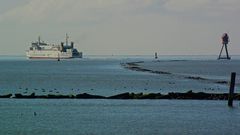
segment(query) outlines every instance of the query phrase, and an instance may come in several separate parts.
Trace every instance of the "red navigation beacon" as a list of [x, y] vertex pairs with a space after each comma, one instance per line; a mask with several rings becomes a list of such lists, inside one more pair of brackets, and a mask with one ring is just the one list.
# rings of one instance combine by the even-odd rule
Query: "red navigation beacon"
[[227, 33], [224, 33], [222, 36], [222, 44], [226, 44], [227, 45], [229, 41], [229, 38]]
[[[224, 33], [221, 38], [222, 40], [222, 46], [218, 59], [226, 59], [230, 60], [231, 58], [229, 55], [228, 51], [227, 46], [229, 42], [229, 37], [227, 33]], [[224, 47], [226, 51], [226, 56], [222, 56], [222, 53]]]

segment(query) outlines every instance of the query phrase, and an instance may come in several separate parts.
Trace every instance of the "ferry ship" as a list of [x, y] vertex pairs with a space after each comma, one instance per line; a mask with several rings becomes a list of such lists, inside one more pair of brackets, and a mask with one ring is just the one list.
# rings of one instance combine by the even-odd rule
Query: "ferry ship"
[[66, 33], [66, 43], [62, 42], [61, 43], [60, 45], [48, 44], [42, 41], [41, 40], [39, 35], [38, 40], [37, 42], [33, 42], [30, 48], [26, 52], [26, 56], [31, 59], [61, 59], [78, 58], [82, 58], [82, 52], [78, 52], [78, 50], [74, 48], [74, 42], [71, 42], [69, 46], [68, 40], [68, 36]]

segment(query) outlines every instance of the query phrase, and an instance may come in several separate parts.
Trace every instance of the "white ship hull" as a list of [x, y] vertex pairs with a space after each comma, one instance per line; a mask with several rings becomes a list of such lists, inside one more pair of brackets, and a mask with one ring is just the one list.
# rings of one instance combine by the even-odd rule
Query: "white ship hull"
[[[63, 59], [74, 58], [71, 52], [63, 52], [59, 51], [47, 50], [30, 50], [26, 52], [27, 57], [31, 59], [59, 59], [57, 58]], [[81, 58], [81, 56], [78, 57]]]

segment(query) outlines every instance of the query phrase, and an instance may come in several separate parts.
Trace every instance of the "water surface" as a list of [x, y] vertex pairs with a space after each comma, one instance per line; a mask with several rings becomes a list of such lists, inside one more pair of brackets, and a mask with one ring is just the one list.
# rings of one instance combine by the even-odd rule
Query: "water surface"
[[22, 100], [8, 99], [6, 100], [0, 100], [0, 128], [1, 126], [0, 134], [22, 134], [27, 135], [33, 134], [37, 135], [56, 134], [63, 135], [67, 134], [78, 135], [103, 135], [113, 135], [111, 134], [120, 135], [132, 135], [134, 134], [139, 135], [174, 134], [185, 135], [189, 134], [200, 135], [208, 134], [215, 135], [223, 134], [238, 135], [240, 126], [239, 122], [240, 118], [240, 113], [239, 102], [235, 102], [234, 108], [228, 108], [225, 101], [209, 101], [179, 100], [42, 100], [38, 99], [34, 100]]

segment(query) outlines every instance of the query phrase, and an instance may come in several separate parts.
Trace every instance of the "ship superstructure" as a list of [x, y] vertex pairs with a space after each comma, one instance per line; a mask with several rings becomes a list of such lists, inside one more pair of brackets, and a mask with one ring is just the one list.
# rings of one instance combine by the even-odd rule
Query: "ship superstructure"
[[68, 40], [69, 38], [67, 34], [66, 35], [66, 43], [62, 42], [61, 43], [60, 45], [50, 44], [44, 43], [46, 42], [41, 41], [40, 37], [38, 37], [38, 41], [37, 42], [33, 42], [30, 48], [26, 52], [27, 57], [31, 59], [33, 58], [46, 59], [60, 59], [77, 58], [82, 58], [82, 52], [78, 52], [78, 50], [74, 48], [74, 42], [71, 42], [69, 46]]

